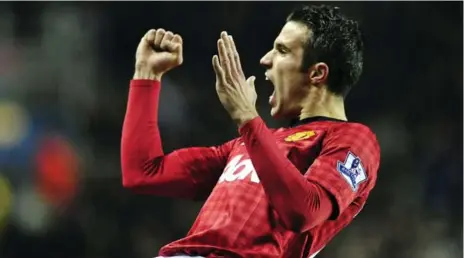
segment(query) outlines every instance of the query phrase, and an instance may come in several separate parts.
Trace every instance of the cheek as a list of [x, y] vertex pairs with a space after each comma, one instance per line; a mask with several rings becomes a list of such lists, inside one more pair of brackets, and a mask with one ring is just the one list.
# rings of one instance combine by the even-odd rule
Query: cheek
[[278, 68], [279, 78], [279, 86], [281, 92], [283, 96], [281, 97], [291, 97], [294, 95], [299, 94], [299, 92], [302, 87], [304, 77], [300, 71], [298, 66], [293, 63], [288, 62], [286, 63], [282, 62]]
[[280, 62], [276, 62], [276, 70], [278, 71], [279, 75], [288, 80], [296, 74], [300, 74], [300, 65], [294, 60], [289, 58], [287, 59], [284, 58], [280, 60], [278, 61]]

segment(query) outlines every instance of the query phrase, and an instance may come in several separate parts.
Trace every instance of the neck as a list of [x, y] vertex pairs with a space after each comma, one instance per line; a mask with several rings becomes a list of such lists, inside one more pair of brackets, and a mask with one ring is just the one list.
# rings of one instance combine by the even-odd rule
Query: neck
[[303, 101], [301, 112], [299, 116], [300, 120], [311, 117], [322, 116], [346, 121], [347, 119], [345, 112], [344, 101], [343, 97], [334, 94], [328, 91], [326, 87], [311, 87], [310, 91], [307, 96]]

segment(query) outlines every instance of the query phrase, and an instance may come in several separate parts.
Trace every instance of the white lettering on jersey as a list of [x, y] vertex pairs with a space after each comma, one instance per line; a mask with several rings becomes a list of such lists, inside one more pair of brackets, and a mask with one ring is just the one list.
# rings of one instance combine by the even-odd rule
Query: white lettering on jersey
[[249, 158], [242, 160], [243, 155], [237, 155], [230, 160], [225, 168], [223, 173], [219, 179], [219, 184], [225, 181], [230, 182], [238, 180], [243, 180], [251, 176], [250, 181], [255, 183], [259, 183], [260, 181], [251, 161]]

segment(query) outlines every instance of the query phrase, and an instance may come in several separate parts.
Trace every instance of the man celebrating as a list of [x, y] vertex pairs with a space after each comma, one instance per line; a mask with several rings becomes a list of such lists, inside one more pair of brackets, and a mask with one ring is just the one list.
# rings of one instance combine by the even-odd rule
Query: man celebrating
[[313, 6], [299, 8], [291, 14], [274, 43], [274, 47], [262, 58], [261, 63], [266, 69], [266, 78], [272, 82], [275, 90], [270, 99], [272, 117], [293, 120], [288, 128], [269, 129], [255, 109], [256, 93], [254, 87], [254, 77], [245, 78], [233, 38], [223, 31], [218, 42], [218, 54], [212, 61], [216, 76], [216, 89], [221, 102], [237, 125], [240, 137], [218, 146], [186, 148], [165, 154], [162, 149], [157, 117], [158, 101], [163, 74], [183, 63], [182, 37], [162, 29], [151, 30], [143, 37], [137, 49], [135, 73], [131, 83], [121, 145], [123, 185], [139, 193], [163, 196], [207, 200], [186, 237], [164, 246], [158, 254], [163, 257], [313, 257], [360, 212], [375, 184], [380, 157], [380, 151], [375, 135], [364, 125], [347, 121], [344, 109], [344, 98], [361, 75], [363, 46], [357, 23], [342, 16], [337, 8], [325, 6]]

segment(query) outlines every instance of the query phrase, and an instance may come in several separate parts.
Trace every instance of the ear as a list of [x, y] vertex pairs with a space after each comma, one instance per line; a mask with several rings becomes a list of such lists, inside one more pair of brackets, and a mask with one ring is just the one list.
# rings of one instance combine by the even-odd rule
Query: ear
[[322, 62], [319, 62], [310, 67], [309, 72], [309, 80], [311, 84], [315, 85], [319, 85], [326, 84], [329, 72], [329, 68], [327, 64]]

